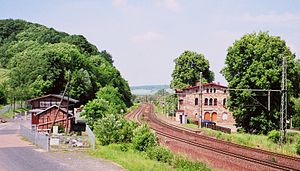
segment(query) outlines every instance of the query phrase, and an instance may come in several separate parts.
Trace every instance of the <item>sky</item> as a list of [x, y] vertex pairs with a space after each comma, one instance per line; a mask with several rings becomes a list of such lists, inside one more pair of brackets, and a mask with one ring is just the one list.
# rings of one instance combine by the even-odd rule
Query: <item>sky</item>
[[89, 42], [96, 45], [99, 50], [106, 50], [113, 56], [114, 64], [119, 70], [124, 78], [128, 81], [130, 86], [165, 84], [169, 84], [172, 72], [175, 66], [174, 59], [186, 50], [190, 50], [203, 54], [209, 60], [211, 69], [215, 74], [215, 81], [226, 85], [226, 81], [220, 72], [224, 65], [227, 49], [237, 40], [241, 38], [244, 34], [262, 31], [267, 31], [272, 35], [281, 37], [299, 59], [300, 53], [300, 0], [175, 0], [53, 0], [49, 1], [41, 0], [0, 0], [0, 19], [22, 19], [47, 26], [71, 34], [77, 34], [85, 36]]

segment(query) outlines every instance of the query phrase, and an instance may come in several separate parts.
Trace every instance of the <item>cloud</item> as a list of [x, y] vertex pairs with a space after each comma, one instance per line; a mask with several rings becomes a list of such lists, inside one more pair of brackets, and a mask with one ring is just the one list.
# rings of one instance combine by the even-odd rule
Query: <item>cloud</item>
[[177, 12], [181, 10], [181, 6], [177, 0], [157, 0], [156, 5], [157, 3], [157, 6], [166, 8], [172, 11]]
[[123, 7], [127, 6], [127, 0], [112, 0], [112, 5], [115, 7]]
[[135, 43], [140, 43], [151, 42], [160, 41], [164, 39], [164, 37], [161, 33], [150, 31], [147, 32], [139, 35], [132, 36], [131, 41]]
[[235, 17], [236, 20], [240, 20], [252, 22], [265, 23], [287, 23], [296, 22], [300, 22], [300, 14], [286, 13], [279, 14], [277, 13], [268, 13], [270, 14], [254, 15], [245, 14], [239, 17]]

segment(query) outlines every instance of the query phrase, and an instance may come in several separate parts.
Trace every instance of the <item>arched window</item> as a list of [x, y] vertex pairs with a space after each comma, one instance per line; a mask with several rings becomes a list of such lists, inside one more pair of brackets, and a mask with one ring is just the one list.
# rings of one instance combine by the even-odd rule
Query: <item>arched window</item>
[[211, 97], [209, 100], [209, 105], [212, 106], [213, 100]]
[[207, 93], [209, 93], [209, 89], [206, 89]]
[[210, 92], [211, 94], [213, 90], [213, 89], [211, 87]]
[[183, 105], [183, 99], [180, 99], [179, 102], [180, 105]]
[[198, 98], [195, 98], [195, 105], [198, 105]]
[[207, 106], [208, 104], [208, 98], [205, 98], [205, 103], [203, 104]]
[[228, 115], [225, 111], [222, 115], [222, 120], [227, 120], [228, 119]]
[[215, 98], [214, 101], [214, 106], [217, 106], [217, 98]]
[[216, 88], [214, 88], [214, 93], [216, 93]]
[[224, 98], [223, 101], [223, 106], [226, 106], [226, 98]]

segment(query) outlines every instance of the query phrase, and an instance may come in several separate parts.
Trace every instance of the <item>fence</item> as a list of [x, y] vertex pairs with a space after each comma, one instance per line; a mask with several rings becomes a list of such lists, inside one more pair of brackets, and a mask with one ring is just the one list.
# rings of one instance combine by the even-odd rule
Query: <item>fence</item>
[[39, 133], [35, 131], [25, 127], [22, 125], [20, 125], [20, 134], [36, 145], [46, 150], [47, 151], [51, 150], [50, 149], [49, 143], [50, 144], [49, 140], [49, 136], [45, 134]]
[[95, 136], [93, 132], [87, 124], [86, 126], [86, 131], [89, 137], [90, 142], [93, 150], [94, 148], [95, 150], [95, 145], [96, 141]]
[[209, 124], [202, 123], [202, 127], [206, 127], [214, 130], [220, 131], [225, 133], [229, 133], [230, 134], [231, 133], [231, 129], [230, 128], [222, 127], [217, 125]]

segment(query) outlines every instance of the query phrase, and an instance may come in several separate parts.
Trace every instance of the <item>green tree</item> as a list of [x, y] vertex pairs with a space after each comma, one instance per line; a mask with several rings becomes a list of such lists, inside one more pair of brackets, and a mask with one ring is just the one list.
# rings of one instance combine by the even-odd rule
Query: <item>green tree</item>
[[295, 105], [294, 104], [295, 110], [295, 114], [292, 119], [293, 128], [294, 127], [300, 129], [300, 98], [293, 98], [293, 101]]
[[[224, 67], [221, 72], [225, 77], [229, 84], [229, 88], [244, 89], [270, 89], [279, 90], [281, 89], [282, 67], [282, 59], [283, 55], [287, 59], [288, 89], [289, 115], [293, 114], [290, 98], [292, 96], [298, 96], [299, 92], [299, 68], [295, 56], [286, 45], [285, 41], [276, 36], [271, 36], [266, 32], [260, 32], [258, 33], [246, 34], [239, 40], [235, 41], [233, 45], [228, 48]], [[279, 127], [281, 93], [271, 92], [271, 108], [269, 112], [266, 107], [262, 106], [267, 106], [267, 97], [261, 94], [250, 91], [230, 91], [230, 100], [228, 104], [234, 116], [237, 126], [242, 127], [248, 132], [265, 134], [272, 130], [280, 128]]]
[[173, 70], [171, 83], [170, 87], [173, 88], [183, 88], [189, 85], [195, 85], [196, 81], [200, 81], [200, 72], [202, 72], [203, 76], [203, 81], [206, 82], [211, 82], [214, 80], [214, 76], [213, 72], [209, 70], [209, 61], [205, 58], [203, 54], [199, 54], [195, 52], [187, 51], [183, 52], [179, 57], [174, 60], [175, 64], [175, 69]]

